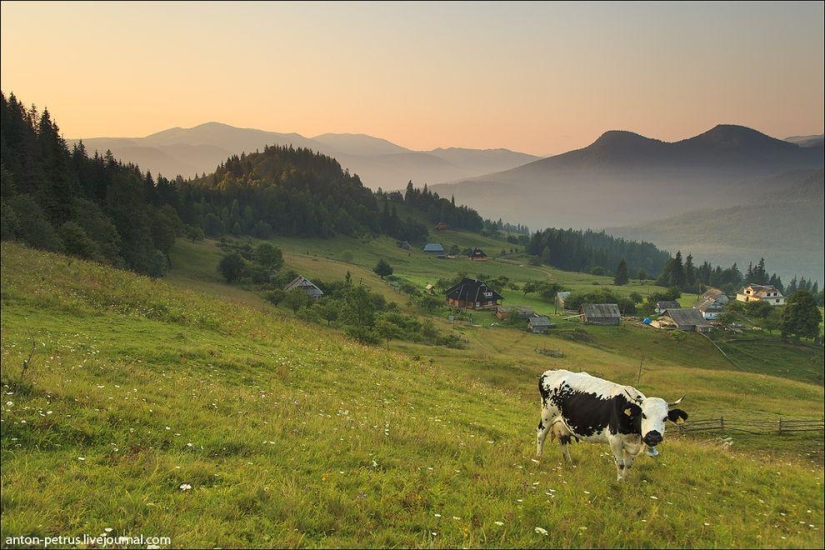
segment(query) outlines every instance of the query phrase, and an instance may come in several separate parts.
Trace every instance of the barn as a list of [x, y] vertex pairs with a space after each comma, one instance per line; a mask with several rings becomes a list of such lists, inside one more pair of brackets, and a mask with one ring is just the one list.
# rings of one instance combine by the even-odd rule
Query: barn
[[712, 327], [698, 309], [690, 308], [666, 309], [660, 317], [650, 324], [656, 328], [673, 329], [684, 331], [710, 332]]
[[540, 315], [534, 315], [529, 318], [528, 325], [528, 330], [534, 333], [546, 333], [553, 325], [550, 320], [549, 317]]
[[583, 304], [580, 308], [579, 313], [583, 323], [595, 325], [619, 325], [621, 316], [618, 304]]
[[302, 276], [298, 276], [285, 286], [283, 290], [286, 292], [297, 289], [309, 294], [313, 299], [318, 299], [323, 295], [323, 291], [310, 281]]

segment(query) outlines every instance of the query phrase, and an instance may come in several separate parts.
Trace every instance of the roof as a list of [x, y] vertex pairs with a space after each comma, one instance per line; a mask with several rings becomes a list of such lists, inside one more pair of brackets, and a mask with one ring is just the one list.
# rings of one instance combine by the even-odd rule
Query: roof
[[561, 291], [557, 292], [556, 296], [562, 299], [565, 299], [569, 297], [571, 293], [570, 291]]
[[469, 255], [469, 257], [486, 257], [487, 255], [479, 248], [473, 248]]
[[698, 309], [690, 308], [680, 308], [676, 309], [668, 309], [663, 312], [661, 316], [666, 316], [672, 319], [677, 326], [707, 326], [709, 324], [704, 318]]
[[621, 317], [618, 304], [582, 304], [580, 311], [582, 313], [588, 318], [592, 319], [597, 318], [619, 318]]
[[323, 291], [322, 291], [313, 283], [304, 277], [299, 275], [284, 287], [284, 291], [288, 291], [292, 290], [296, 288], [306, 291], [310, 291], [316, 295], [323, 295]]
[[681, 304], [676, 301], [657, 301], [656, 305], [657, 309], [663, 310], [664, 309], [677, 309], [681, 308]]
[[475, 302], [490, 300], [499, 300], [504, 298], [495, 291], [487, 287], [485, 283], [474, 279], [464, 278], [463, 280], [446, 291], [446, 297], [450, 299], [462, 301]]
[[702, 311], [716, 310], [719, 311], [724, 310], [724, 305], [719, 302], [714, 298], [707, 298], [694, 307], [699, 310]]
[[774, 292], [777, 297], [782, 297], [782, 294], [775, 286], [771, 285], [748, 284], [744, 286], [743, 291], [749, 288], [752, 290], [752, 294], [756, 296], [760, 296], [769, 295]]
[[427, 244], [426, 244], [423, 250], [425, 252], [444, 252], [444, 247], [439, 243], [429, 243]]
[[551, 322], [549, 318], [545, 316], [535, 315], [529, 318], [529, 323], [534, 327], [547, 327], [551, 326]]
[[711, 288], [706, 291], [701, 297], [700, 299], [704, 300], [711, 299], [716, 299], [725, 294], [723, 291], [719, 289]]

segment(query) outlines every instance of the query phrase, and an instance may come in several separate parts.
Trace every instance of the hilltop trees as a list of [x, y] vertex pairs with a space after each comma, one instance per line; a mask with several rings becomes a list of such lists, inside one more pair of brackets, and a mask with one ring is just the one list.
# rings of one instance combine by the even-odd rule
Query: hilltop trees
[[2, 196], [2, 238], [21, 241], [33, 247], [62, 252], [87, 259], [104, 262], [154, 276], [163, 275], [168, 265], [166, 254], [174, 241], [181, 223], [174, 208], [164, 208], [163, 199], [150, 204], [146, 196], [147, 182], [154, 182], [149, 174], [145, 178], [136, 167], [117, 162], [110, 153], [89, 157], [82, 143], [69, 151], [47, 109], [40, 114], [34, 106], [27, 110], [12, 93], [8, 99], [0, 91], [0, 139], [1, 143], [0, 173]]
[[791, 336], [810, 338], [815, 340], [819, 340], [819, 325], [823, 319], [813, 295], [809, 291], [801, 290], [791, 295], [786, 302], [781, 317], [781, 338], [786, 339]]

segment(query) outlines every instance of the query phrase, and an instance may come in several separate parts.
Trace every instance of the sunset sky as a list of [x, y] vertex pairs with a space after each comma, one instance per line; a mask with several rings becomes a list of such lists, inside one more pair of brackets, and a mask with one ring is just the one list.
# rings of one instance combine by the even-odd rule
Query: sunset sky
[[365, 133], [417, 151], [439, 147], [504, 148], [539, 155], [557, 154], [588, 145], [607, 129], [627, 130], [669, 142], [695, 136], [721, 123], [745, 125], [777, 138], [823, 133], [825, 94], [825, 42], [823, 2], [516, 3], [322, 2], [27, 2], [2, 1], [1, 88], [25, 104], [48, 108], [66, 138], [140, 137], [172, 127], [192, 127], [209, 121], [311, 137], [324, 133]]

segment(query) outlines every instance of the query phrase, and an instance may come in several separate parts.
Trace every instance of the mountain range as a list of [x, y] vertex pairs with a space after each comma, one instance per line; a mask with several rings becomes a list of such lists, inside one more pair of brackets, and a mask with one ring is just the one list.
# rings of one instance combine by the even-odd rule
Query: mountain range
[[[143, 170], [173, 178], [178, 175], [188, 178], [211, 173], [230, 156], [261, 151], [268, 145], [303, 147], [335, 158], [342, 167], [359, 176], [364, 185], [374, 190], [381, 188], [386, 191], [403, 189], [410, 180], [419, 186], [460, 179], [508, 169], [536, 160], [537, 156], [501, 149], [484, 150], [453, 148], [428, 151], [414, 151], [397, 145], [383, 139], [361, 134], [323, 134], [310, 139], [295, 133], [281, 133], [252, 129], [239, 128], [216, 122], [210, 122], [191, 128], [173, 128], [140, 138], [82, 138], [84, 145], [90, 153], [97, 151], [102, 154], [109, 149], [117, 159], [136, 164]], [[66, 139], [70, 146], [80, 139]]]
[[[787, 278], [800, 273], [823, 280], [823, 206], [820, 179], [813, 179], [810, 187], [799, 187], [801, 182], [823, 168], [823, 141], [819, 135], [797, 138], [803, 145], [770, 137], [748, 127], [720, 124], [705, 133], [672, 144], [625, 131], [608, 131], [586, 148], [543, 159], [512, 169], [430, 188], [434, 191], [477, 209], [482, 216], [517, 221], [535, 230], [545, 227], [607, 229], [614, 235], [647, 241], [674, 254], [677, 250], [714, 264], [746, 263], [764, 257], [770, 269]], [[801, 188], [811, 193], [806, 200], [786, 200], [799, 195]]]
[[585, 148], [546, 158], [506, 150], [440, 149], [415, 152], [380, 138], [359, 134], [323, 134], [314, 138], [235, 127], [213, 122], [187, 129], [173, 128], [142, 138], [95, 138], [82, 140], [89, 151], [111, 151], [118, 158], [156, 174], [192, 176], [211, 172], [231, 155], [262, 150], [265, 145], [289, 145], [309, 148], [335, 158], [372, 189], [401, 190], [409, 180], [476, 210], [484, 217], [525, 225], [534, 231], [546, 228], [605, 229], [613, 235], [647, 241], [673, 253], [677, 250], [717, 265], [746, 264], [764, 257], [770, 270], [789, 280], [795, 273], [823, 281], [823, 211], [821, 171], [823, 164], [823, 136], [794, 136], [780, 140], [743, 126], [721, 124], [697, 136], [676, 142], [666, 142], [627, 131], [608, 131]]

